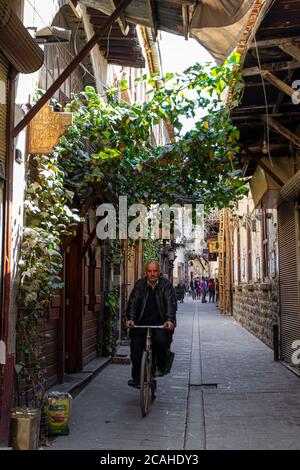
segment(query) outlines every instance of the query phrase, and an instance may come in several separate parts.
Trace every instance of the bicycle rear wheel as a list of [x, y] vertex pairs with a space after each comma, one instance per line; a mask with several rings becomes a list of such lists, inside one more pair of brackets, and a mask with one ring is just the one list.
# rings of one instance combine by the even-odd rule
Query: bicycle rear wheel
[[145, 417], [148, 412], [151, 399], [151, 367], [149, 355], [147, 351], [144, 351], [143, 354], [141, 364], [140, 388], [140, 404], [142, 416]]

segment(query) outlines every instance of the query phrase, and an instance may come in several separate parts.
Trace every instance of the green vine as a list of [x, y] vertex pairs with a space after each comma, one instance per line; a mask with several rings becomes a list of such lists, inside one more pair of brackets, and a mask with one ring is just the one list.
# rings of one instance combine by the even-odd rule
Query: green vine
[[45, 369], [42, 356], [42, 323], [47, 314], [51, 300], [57, 292], [63, 285], [60, 274], [63, 265], [61, 251], [61, 244], [64, 236], [75, 235], [71, 227], [80, 220], [75, 209], [70, 209], [72, 202], [73, 194], [65, 188], [64, 173], [59, 169], [56, 155], [49, 156], [39, 155], [32, 160], [32, 168], [24, 204], [25, 212], [25, 223], [19, 264], [20, 270], [20, 283], [18, 301], [17, 335], [18, 363], [22, 370], [17, 378], [22, 379], [23, 391], [31, 389], [35, 402], [41, 402], [43, 394], [43, 383], [45, 383]]
[[144, 252], [143, 250], [144, 256], [144, 265], [151, 260], [157, 260], [159, 263], [161, 251], [161, 244], [160, 240], [154, 240], [150, 238], [146, 240], [143, 240], [143, 244]]
[[[18, 343], [20, 362], [26, 371], [28, 380], [39, 380], [39, 372], [42, 368], [40, 360], [39, 323], [47, 312], [52, 298], [63, 285], [61, 281], [62, 260], [61, 249], [64, 237], [73, 236], [76, 224], [80, 221], [76, 207], [89, 196], [107, 192], [128, 196], [128, 203], [143, 202], [149, 206], [154, 203], [201, 202], [208, 207], [227, 207], [243, 196], [247, 190], [239, 169], [235, 168], [235, 157], [238, 151], [239, 134], [229, 117], [230, 110], [222, 102], [221, 95], [228, 86], [233, 96], [229, 106], [236, 106], [243, 86], [238, 68], [238, 56], [234, 55], [224, 65], [206, 68], [198, 63], [182, 74], [167, 74], [164, 78], [154, 74], [150, 78], [142, 77], [148, 87], [148, 100], [144, 103], [134, 103], [130, 106], [126, 103], [116, 99], [115, 90], [111, 90], [106, 103], [91, 86], [78, 94], [68, 106], [68, 110], [73, 111], [73, 121], [51, 156], [38, 155], [33, 159], [34, 166], [26, 194], [25, 205], [26, 220], [21, 248], [18, 332]], [[109, 354], [114, 350], [113, 329], [116, 314], [117, 298], [115, 292], [106, 298], [107, 319], [105, 352]], [[177, 139], [162, 146], [153, 142], [152, 128], [163, 121], [173, 126]], [[194, 118], [199, 108], [206, 110], [203, 117], [197, 120], [192, 130], [183, 135], [181, 117]], [[118, 244], [111, 244], [111, 262], [115, 262], [122, 250]], [[164, 85], [157, 90], [155, 85], [158, 80]], [[150, 251], [150, 242], [148, 253], [155, 251], [155, 243]]]
[[34, 167], [34, 181], [29, 182], [24, 204], [26, 221], [26, 225], [23, 231], [23, 238], [19, 265], [21, 269], [21, 277], [19, 297], [19, 305], [30, 310], [36, 310], [47, 309], [55, 291], [63, 286], [59, 274], [62, 268], [61, 242], [64, 236], [74, 235], [73, 225], [80, 221], [76, 209], [70, 209], [74, 194], [66, 189], [65, 185], [64, 174], [58, 166], [57, 155], [48, 156], [40, 155], [33, 158]]
[[[130, 107], [127, 103], [117, 101], [112, 91], [111, 98], [108, 103], [91, 87], [86, 87], [85, 91], [78, 94], [67, 108], [74, 113], [73, 124], [61, 139], [56, 151], [61, 157], [61, 164], [68, 182], [76, 194], [83, 200], [91, 194], [109, 190], [118, 195], [127, 195], [129, 204], [136, 202], [142, 202], [148, 205], [158, 202], [172, 203], [177, 202], [201, 202], [208, 207], [226, 207], [244, 195], [247, 190], [240, 170], [235, 167], [235, 156], [238, 151], [239, 132], [230, 119], [230, 109], [224, 105], [220, 95], [230, 86], [232, 96], [230, 106], [236, 106], [243, 86], [238, 68], [238, 56], [234, 55], [224, 65], [207, 68], [199, 64], [189, 68], [183, 75], [175, 74], [167, 74], [164, 78], [154, 75], [150, 79], [143, 77], [148, 85], [148, 100], [143, 103], [133, 103]], [[175, 130], [176, 141], [162, 146], [153, 143], [152, 127], [163, 121], [171, 123]], [[195, 118], [197, 109], [205, 109], [205, 115], [196, 121], [193, 129], [183, 135], [181, 118]], [[165, 84], [157, 90], [154, 86], [157, 80]]]
[[112, 291], [105, 291], [105, 301], [104, 308], [105, 306], [103, 329], [103, 345], [102, 352], [105, 356], [109, 356], [114, 354], [116, 350], [116, 340], [115, 333], [116, 321], [118, 317], [117, 313], [118, 309], [118, 302], [119, 296], [117, 290]]

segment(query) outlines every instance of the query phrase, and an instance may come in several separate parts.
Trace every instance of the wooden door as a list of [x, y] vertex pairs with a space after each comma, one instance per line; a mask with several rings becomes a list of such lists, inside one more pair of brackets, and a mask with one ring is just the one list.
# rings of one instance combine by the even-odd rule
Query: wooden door
[[82, 318], [83, 306], [83, 265], [81, 247], [82, 241], [82, 230], [80, 227], [78, 234], [71, 243], [68, 248], [66, 255], [66, 273], [65, 320], [65, 343], [66, 347], [65, 354], [65, 360], [66, 372], [77, 372], [82, 370], [82, 340], [83, 322]]

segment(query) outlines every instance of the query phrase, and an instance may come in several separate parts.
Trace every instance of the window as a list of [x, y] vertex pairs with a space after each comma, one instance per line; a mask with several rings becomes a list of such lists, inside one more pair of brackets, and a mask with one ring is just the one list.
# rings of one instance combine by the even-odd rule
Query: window
[[275, 278], [277, 274], [277, 268], [276, 263], [277, 265], [276, 256], [276, 251], [274, 250], [272, 250], [271, 255], [271, 266], [270, 271], [271, 269], [271, 274], [272, 278]]
[[240, 237], [240, 228], [238, 228], [237, 233], [237, 269], [238, 267], [237, 276], [238, 284], [240, 284], [241, 280], [241, 254]]
[[260, 280], [261, 277], [260, 272], [260, 257], [256, 257], [255, 268], [256, 266], [256, 279], [259, 280]]
[[262, 280], [264, 280], [264, 278], [269, 276], [269, 259], [268, 248], [269, 250], [268, 243], [268, 229], [267, 214], [265, 209], [262, 209], [261, 218], [261, 226], [262, 254]]
[[247, 272], [248, 277], [248, 281], [251, 281], [252, 279], [252, 236], [250, 223], [250, 219], [248, 219], [247, 228], [247, 268], [248, 274]]

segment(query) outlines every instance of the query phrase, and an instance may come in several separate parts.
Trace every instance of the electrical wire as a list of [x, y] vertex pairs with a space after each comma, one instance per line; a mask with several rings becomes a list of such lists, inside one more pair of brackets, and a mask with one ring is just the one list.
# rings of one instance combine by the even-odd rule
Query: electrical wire
[[[270, 135], [269, 118], [268, 103], [266, 90], [264, 78], [261, 72], [260, 75], [262, 83], [264, 98], [266, 110], [266, 125], [267, 147], [268, 155], [270, 162], [271, 166], [273, 166], [272, 155], [271, 157], [270, 146]], [[262, 69], [257, 44], [256, 37], [254, 34], [254, 41], [257, 59], [260, 72], [262, 71]]]
[[106, 58], [108, 61], [109, 49], [110, 45], [109, 40], [110, 42], [110, 36], [112, 28], [112, 26], [111, 24], [107, 39], [107, 45]]

